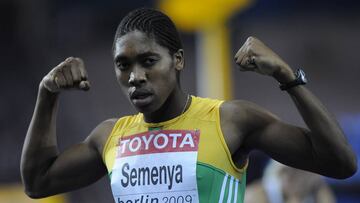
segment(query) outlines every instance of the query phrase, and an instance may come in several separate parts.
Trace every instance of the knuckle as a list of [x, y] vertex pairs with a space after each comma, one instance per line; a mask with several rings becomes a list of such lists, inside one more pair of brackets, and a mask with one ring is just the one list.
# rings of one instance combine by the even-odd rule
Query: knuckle
[[84, 63], [82, 59], [80, 58], [74, 58], [74, 60], [72, 61], [75, 66], [82, 68], [84, 67]]
[[66, 66], [66, 68], [71, 68], [75, 66], [77, 66], [77, 62], [75, 58], [74, 57], [71, 57], [67, 58], [64, 62], [64, 66]]
[[50, 75], [47, 75], [42, 79], [45, 84], [53, 83], [54, 82], [54, 78], [49, 76]]
[[77, 61], [79, 63], [83, 63], [83, 60], [81, 58], [77, 57], [76, 56], [75, 61]]
[[75, 58], [71, 56], [71, 57], [66, 58], [65, 61], [71, 61]]
[[57, 65], [57, 66], [53, 68], [51, 72], [54, 73], [58, 72], [61, 68], [62, 70], [63, 65], [64, 67], [64, 62], [61, 63]]
[[252, 44], [250, 44], [247, 49], [247, 54], [251, 54], [250, 55], [254, 53], [254, 48]]
[[249, 36], [248, 39], [249, 41], [253, 42], [259, 40], [257, 38], [253, 36]]
[[70, 70], [71, 69], [71, 65], [69, 64], [64, 64], [64, 65], [61, 69], [62, 72], [66, 72]]
[[56, 73], [61, 72], [65, 69], [67, 68], [68, 64], [66, 61], [61, 63], [56, 67], [55, 66], [55, 71]]

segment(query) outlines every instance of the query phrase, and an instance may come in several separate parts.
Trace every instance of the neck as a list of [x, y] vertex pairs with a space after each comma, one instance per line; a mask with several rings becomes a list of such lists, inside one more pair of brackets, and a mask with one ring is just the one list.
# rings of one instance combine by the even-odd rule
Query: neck
[[144, 120], [149, 123], [157, 123], [169, 120], [178, 116], [182, 114], [185, 109], [189, 106], [191, 98], [190, 97], [188, 102], [187, 103], [188, 98], [188, 94], [186, 94], [180, 90], [171, 93], [167, 99], [161, 107], [157, 111], [149, 113], [144, 113]]

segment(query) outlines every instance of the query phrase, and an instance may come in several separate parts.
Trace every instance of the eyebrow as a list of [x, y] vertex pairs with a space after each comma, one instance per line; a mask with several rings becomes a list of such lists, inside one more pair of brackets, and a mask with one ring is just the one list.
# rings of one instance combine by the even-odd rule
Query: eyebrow
[[138, 55], [139, 58], [141, 58], [149, 56], [158, 56], [159, 58], [160, 54], [148, 51], [149, 52], [145, 52]]
[[[160, 57], [160, 54], [148, 51], [146, 52], [144, 52], [137, 55], [136, 58], [144, 58], [150, 56], [155, 56]], [[129, 58], [128, 56], [124, 55], [119, 55], [115, 57], [115, 61], [128, 60]]]

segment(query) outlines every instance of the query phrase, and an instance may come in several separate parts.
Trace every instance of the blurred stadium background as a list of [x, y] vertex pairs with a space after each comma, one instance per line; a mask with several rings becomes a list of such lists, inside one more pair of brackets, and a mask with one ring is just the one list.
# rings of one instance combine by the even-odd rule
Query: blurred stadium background
[[[109, 0], [105, 1], [89, 0], [38, 0], [34, 1], [22, 0], [0, 0], [0, 7], [0, 96], [0, 203], [13, 203], [41, 202], [56, 203], [109, 203], [113, 201], [108, 180], [106, 176], [94, 185], [52, 199], [33, 201], [23, 195], [19, 169], [20, 156], [25, 134], [34, 108], [38, 85], [43, 76], [53, 67], [68, 56], [77, 56], [84, 59], [93, 88], [87, 93], [75, 91], [62, 94], [58, 122], [59, 144], [62, 149], [82, 140], [99, 122], [111, 117], [116, 117], [135, 112], [121, 93], [114, 76], [111, 49], [114, 32], [121, 18], [130, 10], [140, 7], [158, 7], [159, 2], [152, 0], [135, 0], [129, 1]], [[222, 26], [228, 31], [228, 54], [224, 57], [230, 66], [228, 82], [232, 85], [232, 98], [251, 100], [279, 115], [284, 120], [299, 125], [304, 125], [288, 95], [278, 89], [277, 84], [273, 79], [251, 73], [243, 73], [236, 70], [232, 58], [246, 38], [251, 35], [260, 38], [294, 68], [302, 67], [306, 71], [309, 81], [308, 86], [338, 118], [356, 152], [360, 155], [360, 39], [360, 2], [353, 0], [291, 0], [253, 0], [245, 7], [229, 16]], [[182, 31], [187, 66], [182, 75], [182, 87], [191, 94], [198, 94], [197, 81], [201, 76], [199, 53], [205, 52], [198, 43], [203, 39], [200, 30]], [[344, 203], [360, 202], [360, 172], [346, 181], [327, 180], [336, 195], [338, 202]], [[262, 152], [254, 152], [251, 158], [249, 169], [249, 183], [260, 177], [267, 158]], [[223, 71], [219, 66], [218, 71]]]

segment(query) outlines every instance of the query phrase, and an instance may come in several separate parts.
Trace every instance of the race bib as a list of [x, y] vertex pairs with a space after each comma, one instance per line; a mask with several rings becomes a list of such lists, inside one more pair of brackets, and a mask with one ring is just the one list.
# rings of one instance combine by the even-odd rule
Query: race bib
[[129, 136], [120, 139], [117, 148], [117, 155], [111, 176], [111, 185], [114, 198], [116, 203], [199, 203], [196, 178], [196, 166], [199, 140], [200, 134], [198, 130], [157, 130]]

